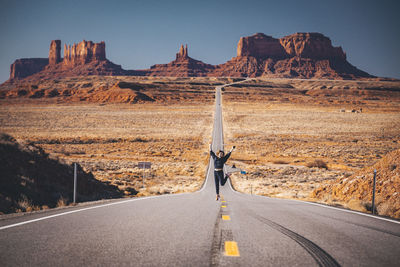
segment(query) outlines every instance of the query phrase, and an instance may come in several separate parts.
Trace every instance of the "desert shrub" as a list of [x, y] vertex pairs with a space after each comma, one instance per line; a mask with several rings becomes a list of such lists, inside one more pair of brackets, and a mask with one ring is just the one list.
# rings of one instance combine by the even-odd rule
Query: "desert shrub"
[[307, 167], [312, 168], [312, 167], [321, 168], [328, 169], [327, 163], [322, 160], [318, 159], [314, 160], [313, 162], [309, 162], [307, 165]]
[[19, 90], [18, 90], [17, 94], [19, 95], [17, 96], [24, 96], [28, 94], [28, 91], [23, 89]]
[[149, 140], [144, 139], [140, 137], [138, 137], [136, 138], [131, 140], [130, 142], [141, 142], [142, 143], [149, 142]]
[[44, 91], [43, 89], [41, 90], [36, 91], [30, 96], [28, 97], [30, 98], [40, 98], [44, 96]]
[[93, 84], [91, 83], [85, 83], [83, 84], [82, 84], [81, 88], [88, 88], [93, 86]]
[[68, 200], [66, 198], [62, 197], [61, 196], [57, 203], [57, 207], [63, 207], [68, 205]]
[[283, 160], [276, 160], [272, 162], [275, 164], [288, 164], [288, 162]]
[[33, 208], [32, 205], [31, 201], [25, 196], [23, 196], [17, 203], [19, 208], [22, 210], [28, 211], [32, 211]]
[[59, 93], [57, 89], [55, 89], [51, 90], [48, 94], [48, 97], [55, 97], [59, 95]]

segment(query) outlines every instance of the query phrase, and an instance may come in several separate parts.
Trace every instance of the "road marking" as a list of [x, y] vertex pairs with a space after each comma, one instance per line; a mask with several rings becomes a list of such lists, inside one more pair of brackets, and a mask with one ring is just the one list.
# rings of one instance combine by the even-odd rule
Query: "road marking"
[[233, 241], [225, 241], [225, 255], [228, 256], [232, 256], [239, 257], [240, 255], [238, 247], [237, 242]]
[[222, 215], [222, 219], [225, 220], [230, 220], [230, 216], [228, 215]]
[[130, 202], [143, 200], [148, 199], [163, 197], [169, 197], [187, 194], [189, 193], [182, 193], [180, 194], [163, 195], [159, 196], [152, 196], [140, 198], [135, 198], [127, 200], [122, 200], [122, 201], [105, 204], [79, 209], [60, 213], [39, 218], [21, 222], [9, 225], [2, 226], [1, 225], [0, 230], [2, 230], [18, 226], [35, 222], [52, 218], [69, 214], [75, 213], [92, 209], [100, 208], [109, 206], [122, 204]]
[[[109, 206], [121, 204], [136, 201], [154, 198], [165, 197], [177, 196], [189, 194], [193, 193], [179, 193], [180, 194], [175, 194], [156, 196], [151, 196], [147, 197], [124, 200], [117, 202], [106, 204], [95, 206], [79, 209], [65, 212], [47, 216], [39, 218], [21, 222], [9, 225], [1, 226], [0, 230], [11, 228], [22, 225], [31, 223], [56, 217], [83, 211], [93, 209]], [[195, 193], [199, 193], [205, 190], [207, 183], [208, 185], [209, 178], [212, 173], [210, 166], [212, 162], [210, 157], [209, 162], [207, 168], [207, 172], [205, 181], [199, 191], [193, 192]], [[219, 87], [221, 88], [233, 84], [243, 82], [247, 80], [252, 80], [250, 79], [246, 79], [241, 81], [228, 84]], [[221, 140], [223, 144], [223, 132], [221, 129]], [[213, 126], [213, 134], [212, 138], [214, 139], [214, 132], [215, 130]], [[223, 200], [223, 196], [221, 196], [222, 202], [227, 202]], [[214, 120], [215, 118], [215, 112], [214, 114]], [[48, 211], [52, 211], [51, 209]]]
[[228, 207], [225, 205], [220, 206], [223, 208], [224, 208]]
[[220, 202], [227, 203], [225, 202], [227, 201], [223, 200]]
[[[326, 205], [322, 204], [304, 201], [292, 199], [281, 199], [275, 198], [259, 195], [251, 195], [253, 196], [263, 198], [267, 198], [276, 200], [289, 201], [302, 202], [300, 203], [306, 204], [313, 205], [336, 210], [360, 215], [377, 219], [381, 220], [398, 224], [400, 224], [400, 221], [396, 221], [391, 219], [379, 217], [374, 215], [369, 214], [351, 210], [343, 209]], [[250, 195], [236, 191], [232, 186], [230, 182], [229, 183], [230, 187], [233, 192], [239, 195], [243, 195], [250, 196]]]

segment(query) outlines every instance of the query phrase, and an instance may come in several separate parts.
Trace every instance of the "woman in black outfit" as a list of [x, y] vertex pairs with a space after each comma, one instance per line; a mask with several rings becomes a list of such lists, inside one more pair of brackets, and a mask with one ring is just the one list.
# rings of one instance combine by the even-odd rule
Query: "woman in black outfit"
[[222, 185], [223, 187], [227, 180], [228, 176], [224, 177], [224, 173], [223, 171], [224, 165], [230, 156], [232, 151], [236, 148], [233, 146], [229, 153], [225, 155], [224, 156], [224, 151], [220, 150], [221, 151], [218, 151], [217, 155], [212, 151], [211, 144], [210, 146], [210, 154], [212, 157], [214, 161], [214, 174], [216, 190], [216, 200], [219, 200], [220, 197], [219, 192], [219, 185], [221, 182], [221, 187]]

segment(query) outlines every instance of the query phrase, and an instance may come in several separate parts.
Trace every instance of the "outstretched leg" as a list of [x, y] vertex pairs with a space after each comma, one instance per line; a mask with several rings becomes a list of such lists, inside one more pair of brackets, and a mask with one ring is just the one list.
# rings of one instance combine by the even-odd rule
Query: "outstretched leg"
[[224, 174], [226, 175], [222, 175], [221, 184], [221, 186], [224, 186], [227, 181], [228, 177], [229, 179], [229, 174]]

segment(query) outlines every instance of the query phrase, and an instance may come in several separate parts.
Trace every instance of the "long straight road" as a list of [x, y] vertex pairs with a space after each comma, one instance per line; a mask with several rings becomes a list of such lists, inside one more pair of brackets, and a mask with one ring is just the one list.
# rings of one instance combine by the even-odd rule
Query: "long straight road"
[[[277, 199], [237, 193], [228, 182], [221, 190], [223, 201], [215, 201], [215, 192], [212, 161], [210, 161], [204, 185], [200, 191], [193, 193], [119, 200], [109, 203], [57, 210], [0, 220], [0, 266], [7, 266], [229, 266], [350, 266], [400, 266], [400, 222], [305, 202]], [[216, 87], [216, 94], [212, 148], [216, 150], [223, 148], [223, 136], [221, 87]]]

